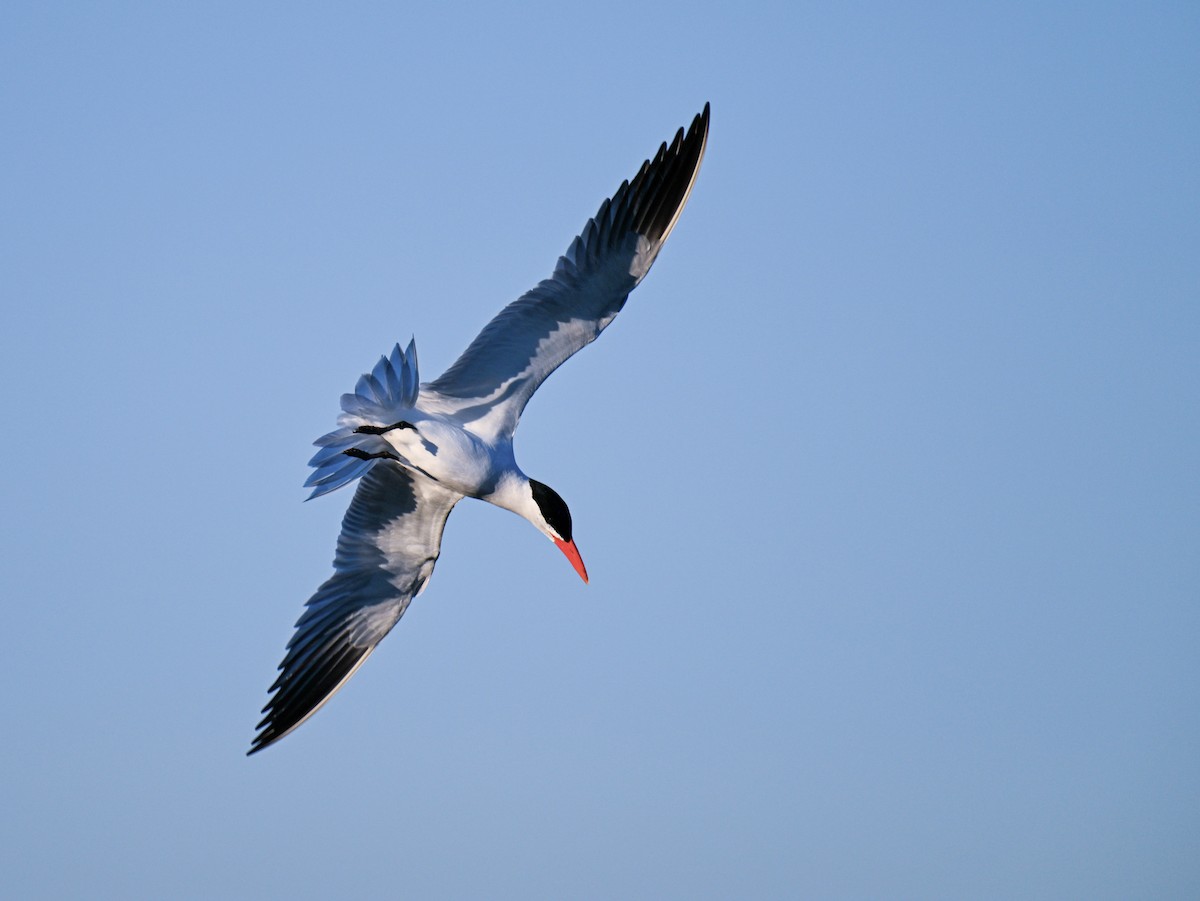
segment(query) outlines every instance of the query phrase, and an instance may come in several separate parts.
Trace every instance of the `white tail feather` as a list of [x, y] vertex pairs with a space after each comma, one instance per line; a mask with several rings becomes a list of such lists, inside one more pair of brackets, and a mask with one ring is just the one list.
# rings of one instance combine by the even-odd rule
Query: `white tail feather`
[[313, 488], [310, 499], [329, 493], [364, 475], [379, 460], [373, 459], [366, 460], [346, 454], [347, 450], [356, 449], [368, 454], [382, 453], [391, 447], [381, 436], [359, 433], [354, 430], [361, 425], [388, 425], [400, 420], [413, 409], [419, 390], [419, 374], [415, 344], [413, 339], [405, 351], [397, 344], [389, 356], [383, 356], [372, 370], [358, 379], [354, 393], [341, 395], [342, 414], [338, 417], [339, 428], [318, 438], [314, 444], [320, 448], [308, 463], [314, 468], [304, 486]]

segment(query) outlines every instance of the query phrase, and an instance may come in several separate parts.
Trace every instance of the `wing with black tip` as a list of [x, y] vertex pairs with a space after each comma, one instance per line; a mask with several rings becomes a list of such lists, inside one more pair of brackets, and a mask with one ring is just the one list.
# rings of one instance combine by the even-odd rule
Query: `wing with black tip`
[[631, 181], [626, 182], [604, 203], [559, 260], [553, 275], [501, 311], [442, 376], [422, 388], [423, 397], [433, 394], [439, 407], [453, 414], [476, 434], [491, 438], [511, 435], [527, 402], [544, 380], [564, 361], [598, 337], [624, 305], [629, 294], [645, 276], [676, 223], [694, 185], [705, 150], [709, 124], [708, 104], [686, 131], [681, 128], [670, 145], [664, 143], [652, 160], [647, 160]]
[[440, 541], [447, 517], [461, 495], [387, 460], [375, 463], [361, 480], [343, 522], [334, 562], [335, 574], [320, 587], [307, 604], [287, 649], [249, 753], [253, 754], [285, 736], [311, 717], [354, 673], [396, 623], [430, 577], [440, 551]]

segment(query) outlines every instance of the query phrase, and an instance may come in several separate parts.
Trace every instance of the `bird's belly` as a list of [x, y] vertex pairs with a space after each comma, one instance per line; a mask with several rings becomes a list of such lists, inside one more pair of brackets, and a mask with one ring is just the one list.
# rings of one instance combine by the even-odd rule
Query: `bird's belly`
[[497, 458], [503, 456], [468, 432], [455, 426], [435, 420], [417, 420], [414, 429], [400, 429], [389, 432], [385, 437], [405, 465], [426, 475], [460, 494], [475, 497], [492, 492], [503, 466]]

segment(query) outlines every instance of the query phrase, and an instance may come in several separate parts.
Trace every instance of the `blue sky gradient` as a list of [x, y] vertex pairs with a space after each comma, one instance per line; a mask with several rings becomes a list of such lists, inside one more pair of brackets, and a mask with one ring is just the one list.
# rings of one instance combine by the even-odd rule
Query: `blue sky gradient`
[[[599, 6], [8, 4], [0, 14], [0, 387], [4, 410], [4, 741], [0, 746], [0, 868], [12, 897], [37, 898], [1185, 898], [1200, 892], [1200, 13], [1194, 3], [704, 5], [611, 3]], [[710, 100], [710, 150], [690, 203], [653, 271], [603, 338], [552, 376], [527, 409], [516, 443], [522, 468], [567, 498], [590, 586], [527, 523], [482, 503], [463, 502], [451, 517], [432, 584], [346, 689], [299, 731], [255, 758], [243, 757], [294, 619], [329, 569], [348, 490], [303, 505], [309, 442], [333, 426], [339, 395], [396, 342], [415, 336], [426, 379], [448, 366], [490, 316], [545, 275], [598, 204]]]

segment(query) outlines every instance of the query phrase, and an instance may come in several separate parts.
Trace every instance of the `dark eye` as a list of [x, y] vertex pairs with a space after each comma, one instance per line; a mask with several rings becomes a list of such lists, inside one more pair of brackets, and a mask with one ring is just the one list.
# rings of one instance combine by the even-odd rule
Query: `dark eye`
[[566, 504], [558, 494], [548, 486], [535, 480], [531, 479], [530, 484], [532, 495], [547, 524], [565, 541], [571, 541], [572, 531], [571, 515]]

